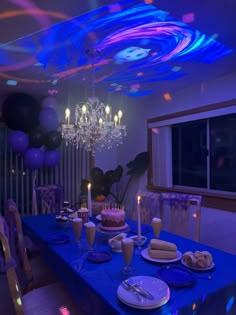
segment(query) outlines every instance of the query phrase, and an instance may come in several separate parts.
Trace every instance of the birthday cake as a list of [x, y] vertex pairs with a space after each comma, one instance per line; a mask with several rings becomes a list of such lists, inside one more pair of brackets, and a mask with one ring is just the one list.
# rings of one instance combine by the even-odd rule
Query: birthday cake
[[127, 225], [125, 222], [126, 215], [124, 210], [123, 209], [119, 209], [113, 208], [111, 209], [106, 209], [102, 210], [101, 215], [101, 228], [105, 229], [106, 230], [118, 230], [126, 227]]

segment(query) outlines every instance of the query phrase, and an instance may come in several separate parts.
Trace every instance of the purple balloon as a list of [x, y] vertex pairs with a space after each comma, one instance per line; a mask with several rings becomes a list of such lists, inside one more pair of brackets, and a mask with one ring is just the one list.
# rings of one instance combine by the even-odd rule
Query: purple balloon
[[29, 138], [27, 134], [25, 132], [21, 131], [11, 131], [8, 136], [8, 142], [13, 152], [20, 153], [24, 152], [28, 147], [29, 145]]
[[44, 154], [44, 166], [47, 167], [53, 167], [57, 165], [59, 163], [60, 159], [60, 152], [57, 150], [53, 150], [51, 151], [46, 151]]
[[32, 170], [38, 169], [43, 166], [44, 158], [44, 152], [37, 148], [30, 148], [25, 152], [24, 159], [25, 166], [29, 169]]
[[58, 117], [57, 113], [56, 112], [53, 108], [47, 107], [45, 108], [44, 108], [40, 111], [39, 118], [40, 124], [43, 129], [47, 131], [57, 130], [59, 124]]
[[42, 108], [47, 108], [49, 107], [55, 109], [53, 110], [57, 110], [58, 106], [58, 102], [56, 98], [53, 96], [48, 96], [43, 99], [41, 104]]

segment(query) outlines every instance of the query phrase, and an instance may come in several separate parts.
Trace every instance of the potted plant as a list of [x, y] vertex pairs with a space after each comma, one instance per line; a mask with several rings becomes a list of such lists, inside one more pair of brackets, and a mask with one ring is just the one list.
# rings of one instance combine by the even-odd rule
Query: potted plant
[[106, 197], [110, 195], [114, 198], [114, 202], [119, 206], [123, 205], [124, 199], [127, 192], [129, 186], [133, 179], [138, 177], [144, 173], [147, 169], [149, 160], [148, 152], [141, 152], [131, 161], [126, 164], [127, 170], [126, 175], [130, 176], [129, 177], [125, 186], [122, 192], [119, 187], [119, 183], [122, 177], [123, 173], [123, 167], [119, 164], [115, 170], [108, 170], [105, 174], [101, 169], [96, 167], [91, 170], [91, 180], [83, 179], [81, 185], [81, 193], [86, 196], [87, 190], [87, 186], [90, 181], [92, 183], [92, 187], [91, 191], [93, 199], [99, 201], [103, 201]]

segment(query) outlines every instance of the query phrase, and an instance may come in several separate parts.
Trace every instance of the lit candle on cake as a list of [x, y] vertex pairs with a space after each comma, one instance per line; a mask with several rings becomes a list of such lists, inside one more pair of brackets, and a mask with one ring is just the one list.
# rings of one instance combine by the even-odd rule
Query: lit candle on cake
[[92, 211], [91, 196], [91, 183], [89, 183], [87, 187], [88, 189], [88, 208], [89, 216], [91, 219], [92, 215]]
[[140, 203], [141, 197], [139, 194], [137, 197], [137, 227], [138, 241], [141, 241], [141, 224], [140, 209]]

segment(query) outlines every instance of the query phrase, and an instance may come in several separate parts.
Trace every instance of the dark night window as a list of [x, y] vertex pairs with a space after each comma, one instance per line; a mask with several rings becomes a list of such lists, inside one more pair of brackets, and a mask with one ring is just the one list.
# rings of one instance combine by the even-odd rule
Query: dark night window
[[173, 185], [195, 187], [221, 191], [236, 192], [236, 114], [232, 114], [223, 116], [172, 125], [172, 172]]

